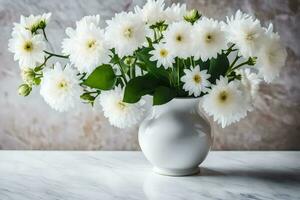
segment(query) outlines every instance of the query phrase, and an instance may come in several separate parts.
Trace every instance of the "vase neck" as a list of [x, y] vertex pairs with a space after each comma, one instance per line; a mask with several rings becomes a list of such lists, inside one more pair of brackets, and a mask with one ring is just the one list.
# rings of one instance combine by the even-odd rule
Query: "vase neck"
[[154, 106], [153, 109], [155, 111], [165, 111], [169, 110], [186, 111], [196, 111], [198, 112], [199, 108], [198, 110], [199, 102], [200, 98], [176, 98], [165, 104], [157, 106]]

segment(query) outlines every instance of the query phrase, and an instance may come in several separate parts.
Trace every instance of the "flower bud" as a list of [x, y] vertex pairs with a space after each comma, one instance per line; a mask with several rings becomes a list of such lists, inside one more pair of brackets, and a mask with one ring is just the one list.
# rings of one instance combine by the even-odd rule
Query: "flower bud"
[[134, 63], [134, 58], [130, 57], [127, 57], [124, 61], [125, 64], [130, 66], [131, 65]]
[[22, 69], [21, 75], [24, 82], [28, 84], [33, 84], [34, 82], [35, 77], [35, 73], [33, 69], [29, 68], [24, 68], [26, 69]]
[[45, 20], [41, 20], [38, 25], [38, 29], [45, 29], [46, 27], [46, 21]]
[[41, 81], [41, 78], [34, 78], [34, 82], [33, 80], [34, 85], [40, 85]]
[[248, 65], [252, 66], [256, 64], [257, 58], [258, 57], [249, 57], [248, 61]]
[[185, 20], [193, 24], [195, 22], [201, 17], [201, 13], [200, 15], [199, 12], [197, 10], [193, 9], [189, 11], [188, 11], [184, 17]]
[[19, 86], [18, 91], [19, 95], [24, 96], [28, 96], [30, 93], [32, 89], [28, 84], [23, 84]]

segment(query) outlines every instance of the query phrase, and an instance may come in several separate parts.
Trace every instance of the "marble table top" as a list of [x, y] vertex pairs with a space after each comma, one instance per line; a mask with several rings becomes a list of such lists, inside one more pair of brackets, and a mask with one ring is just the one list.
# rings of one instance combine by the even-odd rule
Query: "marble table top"
[[131, 200], [194, 200], [217, 199], [227, 199], [231, 200], [240, 199], [268, 200], [273, 199], [285, 200], [290, 199], [300, 199], [300, 152], [242, 152], [222, 151], [210, 152], [207, 158], [201, 166], [201, 173], [195, 176], [185, 177], [170, 177], [154, 174], [151, 170], [151, 166], [140, 152], [109, 152], [99, 151], [89, 152], [71, 151], [0, 151], [0, 200], [7, 200], [85, 200], [89, 199], [96, 200], [126, 199]]

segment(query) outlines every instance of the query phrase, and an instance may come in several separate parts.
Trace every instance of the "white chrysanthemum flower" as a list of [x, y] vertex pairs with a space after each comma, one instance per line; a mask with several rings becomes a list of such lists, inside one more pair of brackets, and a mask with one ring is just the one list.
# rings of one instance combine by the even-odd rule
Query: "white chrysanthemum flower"
[[80, 90], [79, 81], [76, 75], [77, 73], [70, 65], [66, 65], [65, 69], [62, 68], [61, 64], [57, 62], [52, 69], [47, 69], [45, 70], [41, 84], [40, 94], [49, 105], [54, 109], [61, 112], [70, 110], [75, 107], [77, 100], [79, 103]]
[[227, 24], [223, 26], [223, 30], [227, 33], [226, 35], [228, 42], [235, 43], [240, 52], [242, 56], [246, 57], [246, 58], [255, 56], [263, 41], [263, 29], [261, 26], [260, 21], [246, 14], [243, 14], [239, 9], [233, 17], [232, 15], [229, 19], [227, 16]]
[[222, 50], [227, 49], [227, 42], [225, 38], [225, 33], [221, 30], [221, 26], [219, 22], [215, 20], [204, 17], [197, 21], [195, 25], [194, 23], [192, 34], [193, 32], [193, 42], [195, 46], [195, 57], [196, 59], [200, 58], [204, 61], [208, 60], [206, 59], [216, 58], [218, 54], [222, 52]]
[[144, 23], [137, 14], [133, 14], [132, 12], [126, 13], [127, 12], [122, 12], [116, 15], [112, 20], [107, 21], [106, 33], [105, 34], [106, 39], [109, 43], [111, 48], [115, 48], [116, 52], [120, 57], [132, 55], [134, 51], [141, 47], [146, 40], [146, 28]]
[[172, 4], [171, 7], [167, 7], [164, 12], [165, 16], [165, 18], [166, 22], [170, 24], [170, 23], [177, 22], [183, 20], [183, 18], [187, 11], [186, 6], [186, 4], [182, 4], [178, 3], [179, 4]]
[[76, 27], [81, 27], [81, 26], [85, 27], [87, 25], [94, 24], [96, 26], [100, 26], [100, 15], [91, 15], [89, 16], [85, 16], [80, 20], [76, 22]]
[[241, 75], [241, 78], [242, 88], [245, 92], [245, 94], [248, 94], [250, 100], [253, 101], [256, 97], [259, 89], [259, 85], [261, 81], [261, 80], [257, 74], [253, 72], [248, 68], [244, 69], [242, 69], [237, 72]]
[[100, 65], [108, 62], [110, 58], [109, 55], [110, 53], [108, 47], [105, 40], [104, 31], [100, 29], [99, 24], [100, 19], [99, 15], [95, 16], [86, 16], [76, 23], [76, 29], [68, 28], [66, 30], [66, 34], [70, 37], [63, 40], [62, 45], [62, 52], [67, 55], [69, 55], [70, 60], [80, 72], [86, 72], [91, 73], [94, 69]]
[[123, 91], [121, 87], [117, 87], [113, 90], [107, 91], [103, 91], [100, 95], [100, 103], [102, 107], [103, 113], [104, 111], [104, 116], [108, 118], [109, 122], [114, 126], [118, 127], [119, 128], [127, 128], [132, 126], [140, 122], [142, 119], [145, 113], [144, 104], [145, 103], [142, 99], [138, 102], [133, 104], [129, 104], [122, 101], [123, 97]]
[[153, 45], [154, 49], [148, 53], [152, 55], [150, 58], [151, 61], [157, 61], [157, 66], [158, 68], [162, 66], [166, 69], [172, 67], [173, 64], [175, 60], [174, 61], [174, 57], [170, 52], [168, 48], [167, 48], [165, 44], [160, 44], [155, 44]]
[[22, 14], [20, 18], [20, 23], [14, 23], [13, 33], [16, 33], [22, 30], [27, 30], [32, 32], [36, 30], [37, 28], [41, 26], [41, 23], [43, 23], [43, 26], [46, 26], [50, 20], [51, 14], [52, 13], [45, 13], [42, 15], [36, 15], [38, 16], [31, 15], [27, 17], [24, 17]]
[[12, 38], [9, 40], [8, 47], [9, 51], [10, 51], [15, 54], [14, 55], [14, 60], [18, 60], [19, 62], [20, 67], [23, 68], [27, 67], [32, 68], [36, 67], [37, 62], [38, 63], [42, 63], [44, 60], [44, 55], [45, 55], [44, 51], [46, 48], [46, 44], [42, 35], [39, 34], [33, 35], [30, 31], [22, 30], [17, 33], [14, 33]]
[[238, 121], [246, 116], [250, 106], [248, 101], [245, 101], [243, 97], [243, 92], [239, 89], [240, 85], [240, 81], [232, 81], [228, 83], [228, 79], [220, 76], [220, 79], [216, 81], [216, 85], [214, 85], [209, 93], [203, 97], [203, 107], [206, 112], [211, 116], [213, 116], [214, 120], [218, 122], [223, 128], [229, 125], [234, 122]]
[[177, 56], [181, 58], [187, 58], [193, 55], [193, 51], [191, 47], [193, 43], [191, 31], [192, 26], [188, 23], [183, 21], [181, 22], [176, 22], [170, 25], [166, 31], [164, 40], [165, 38], [167, 48], [170, 49], [171, 53], [175, 56]]
[[286, 50], [282, 44], [281, 43], [280, 38], [278, 34], [273, 32], [273, 28], [272, 23], [267, 30], [265, 35], [264, 42], [257, 56], [258, 57], [256, 65], [257, 65], [259, 70], [259, 74], [263, 77], [266, 82], [269, 83], [273, 81], [277, 76], [278, 78], [281, 68], [285, 65], [286, 57], [287, 59], [287, 54]]
[[150, 25], [151, 25], [164, 20], [164, 9], [165, 3], [164, 5], [164, 0], [148, 0], [146, 4], [141, 8], [138, 6], [137, 5], [134, 9], [136, 14], [140, 15], [142, 18], [142, 20]]
[[210, 74], [207, 73], [207, 70], [204, 70], [200, 71], [200, 67], [198, 66], [196, 66], [196, 67], [190, 70], [188, 69], [184, 69], [184, 73], [186, 74], [181, 77], [181, 81], [184, 83], [183, 88], [184, 90], [189, 92], [189, 95], [193, 95], [192, 94], [196, 97], [200, 96], [201, 92], [205, 92], [209, 91], [208, 87], [210, 86], [210, 83], [208, 79], [210, 78]]

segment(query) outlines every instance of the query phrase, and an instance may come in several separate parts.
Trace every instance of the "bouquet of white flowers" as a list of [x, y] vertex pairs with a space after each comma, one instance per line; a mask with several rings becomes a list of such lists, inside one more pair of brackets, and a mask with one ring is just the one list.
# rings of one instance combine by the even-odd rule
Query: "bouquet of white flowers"
[[[46, 102], [54, 109], [60, 111], [66, 111], [75, 107], [77, 102], [83, 101], [93, 104], [97, 101], [101, 104], [104, 114], [109, 120], [112, 125], [122, 128], [137, 124], [142, 119], [145, 112], [144, 95], [153, 95], [153, 106], [164, 104], [177, 97], [203, 97], [202, 107], [205, 111], [224, 127], [245, 117], [248, 111], [251, 111], [260, 80], [271, 82], [279, 75], [280, 69], [284, 66], [287, 55], [285, 48], [281, 44], [279, 35], [273, 31], [272, 23], [266, 28], [262, 27], [260, 21], [249, 15], [238, 11], [232, 16], [221, 22], [201, 15], [198, 11], [194, 10], [187, 11], [186, 5], [174, 4], [166, 9], [163, 0], [149, 0], [142, 8], [136, 6], [133, 12], [124, 12], [118, 13], [110, 20], [106, 21], [107, 27], [100, 27], [100, 16], [86, 16], [76, 23], [75, 27], [66, 29], [66, 37], [62, 42], [62, 55], [50, 51], [45, 29], [49, 21], [51, 14], [25, 17], [21, 16], [20, 23], [15, 23], [9, 43], [9, 49], [14, 55], [14, 59], [18, 61], [22, 72], [23, 83], [19, 88], [19, 94], [25, 96], [29, 95], [33, 87], [40, 86], [40, 93]], [[50, 66], [48, 61], [56, 57], [68, 59], [69, 64], [63, 66], [59, 63]]]

